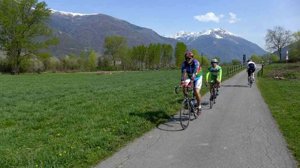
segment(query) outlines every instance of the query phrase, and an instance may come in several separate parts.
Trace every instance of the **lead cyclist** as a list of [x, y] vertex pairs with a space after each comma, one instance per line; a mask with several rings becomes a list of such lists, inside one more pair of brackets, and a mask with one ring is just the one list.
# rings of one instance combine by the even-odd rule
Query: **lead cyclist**
[[185, 57], [185, 61], [182, 63], [181, 70], [181, 86], [183, 86], [183, 92], [186, 96], [186, 89], [187, 87], [191, 87], [193, 84], [194, 92], [195, 96], [197, 100], [197, 115], [199, 115], [201, 110], [201, 96], [200, 91], [202, 84], [202, 69], [200, 65], [199, 61], [194, 58], [194, 54], [190, 51], [187, 51], [184, 56]]

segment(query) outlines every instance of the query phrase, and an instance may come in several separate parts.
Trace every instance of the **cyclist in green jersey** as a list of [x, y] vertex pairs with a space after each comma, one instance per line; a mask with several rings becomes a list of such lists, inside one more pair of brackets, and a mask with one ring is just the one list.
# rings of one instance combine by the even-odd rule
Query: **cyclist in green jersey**
[[[209, 82], [210, 90], [211, 91], [213, 85], [216, 84], [217, 86], [217, 88], [220, 88], [220, 86], [222, 78], [222, 70], [221, 66], [218, 65], [218, 60], [216, 59], [212, 59], [211, 62], [211, 67], [208, 68], [208, 71], [206, 75], [206, 84], [207, 86]], [[218, 94], [218, 89], [217, 90], [217, 96]]]

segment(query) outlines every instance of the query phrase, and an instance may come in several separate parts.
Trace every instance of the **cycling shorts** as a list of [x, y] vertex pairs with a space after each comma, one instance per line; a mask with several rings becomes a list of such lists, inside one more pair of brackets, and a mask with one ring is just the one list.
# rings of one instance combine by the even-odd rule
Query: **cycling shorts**
[[[201, 89], [202, 85], [202, 77], [201, 75], [198, 79], [197, 77], [195, 81], [194, 79], [194, 87], [197, 89]], [[191, 79], [187, 79], [184, 81], [185, 85], [188, 85], [190, 83]]]

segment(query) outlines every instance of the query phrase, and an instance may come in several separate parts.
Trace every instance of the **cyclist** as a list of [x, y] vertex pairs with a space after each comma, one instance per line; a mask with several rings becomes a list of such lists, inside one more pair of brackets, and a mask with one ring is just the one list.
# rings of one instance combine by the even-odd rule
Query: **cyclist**
[[201, 96], [200, 91], [202, 84], [202, 69], [200, 65], [199, 61], [194, 58], [194, 54], [190, 51], [187, 51], [184, 56], [185, 57], [185, 61], [182, 63], [181, 70], [181, 86], [183, 86], [183, 92], [186, 96], [186, 88], [192, 85], [194, 85], [194, 93], [196, 97], [197, 101], [197, 112], [198, 116], [201, 110]]
[[256, 69], [256, 64], [251, 60], [247, 60], [247, 66], [248, 80], [248, 86], [249, 84], [249, 80], [251, 75], [253, 75], [253, 80], [254, 78], [253, 72], [254, 73]]
[[212, 59], [211, 62], [211, 67], [208, 68], [208, 71], [206, 75], [206, 85], [211, 84], [209, 85], [210, 89], [210, 93], [212, 91], [212, 87], [215, 83], [217, 86], [217, 91], [216, 95], [218, 95], [218, 88], [220, 88], [221, 81], [222, 77], [222, 70], [221, 66], [218, 65], [218, 60], [216, 59]]

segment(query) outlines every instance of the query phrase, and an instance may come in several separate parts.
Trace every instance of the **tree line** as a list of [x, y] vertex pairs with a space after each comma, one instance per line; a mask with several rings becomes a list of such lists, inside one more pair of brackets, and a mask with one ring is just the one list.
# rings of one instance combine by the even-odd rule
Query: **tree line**
[[[49, 53], [42, 52], [42, 49], [58, 43], [58, 39], [51, 36], [52, 32], [46, 24], [51, 12], [46, 3], [35, 0], [0, 0], [0, 72], [9, 72], [16, 74], [23, 72], [61, 71], [84, 71], [107, 70], [140, 70], [179, 67], [184, 59], [184, 54], [188, 48], [183, 42], [178, 42], [174, 49], [172, 45], [166, 44], [153, 44], [130, 47], [127, 44], [126, 38], [119, 36], [110, 36], [105, 38], [104, 47], [104, 51], [101, 55], [93, 50], [88, 50], [82, 51], [79, 55], [71, 54], [59, 58], [53, 56]], [[284, 47], [290, 45], [289, 53], [290, 61], [300, 61], [300, 31], [293, 34], [289, 31], [281, 27], [276, 27], [272, 30], [267, 30], [266, 41], [267, 46], [270, 51], [278, 50], [279, 60], [283, 60], [281, 52]], [[197, 50], [192, 50], [196, 58], [200, 61], [202, 65], [209, 65], [207, 57], [199, 54]], [[277, 60], [273, 55], [258, 58], [254, 54], [253, 59]], [[240, 60], [233, 60], [232, 64], [238, 64]]]

